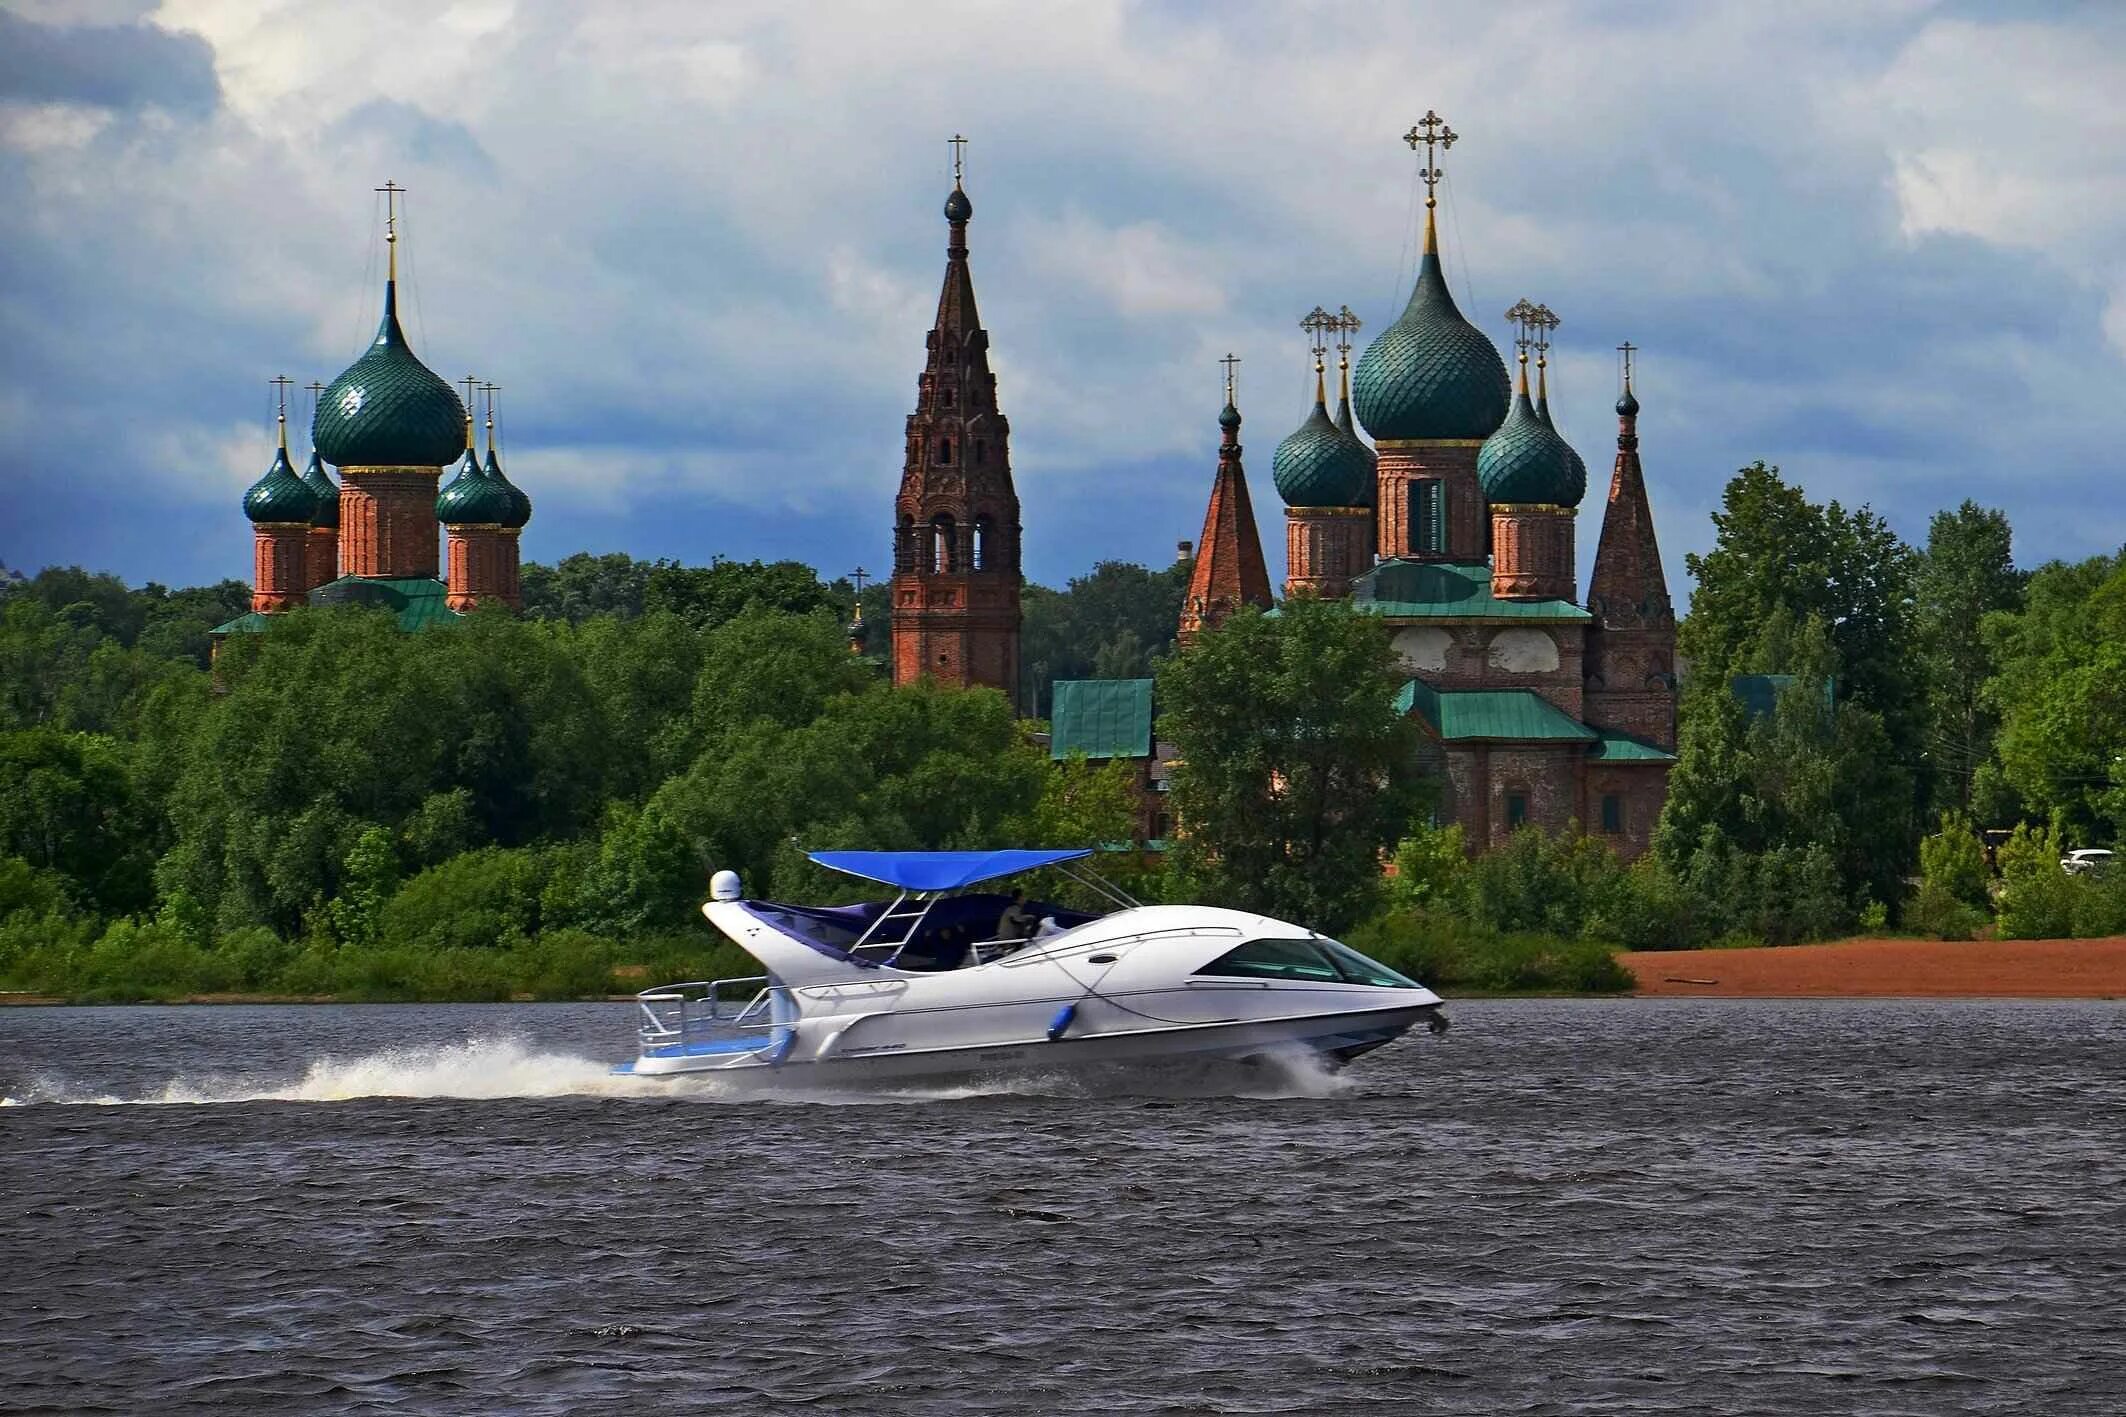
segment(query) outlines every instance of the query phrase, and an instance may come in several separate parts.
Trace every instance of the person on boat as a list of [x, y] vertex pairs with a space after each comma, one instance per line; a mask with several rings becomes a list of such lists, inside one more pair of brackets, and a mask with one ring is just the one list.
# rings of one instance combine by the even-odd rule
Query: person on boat
[[1011, 895], [1009, 904], [1000, 917], [996, 932], [997, 938], [1001, 940], [1024, 940], [1031, 936], [1037, 925], [1036, 917], [1027, 907], [1026, 895], [1023, 889], [1015, 889]]

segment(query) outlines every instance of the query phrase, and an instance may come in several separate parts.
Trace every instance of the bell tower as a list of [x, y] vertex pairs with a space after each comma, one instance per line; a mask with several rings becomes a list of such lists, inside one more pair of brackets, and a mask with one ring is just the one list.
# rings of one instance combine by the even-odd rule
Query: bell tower
[[946, 270], [915, 411], [907, 418], [904, 471], [895, 505], [891, 635], [894, 682], [909, 685], [926, 676], [946, 685], [992, 687], [1018, 703], [1022, 580], [1019, 509], [1009, 470], [1008, 423], [999, 410], [967, 260], [966, 231], [973, 207], [962, 186], [962, 137], [953, 138], [955, 185], [943, 208], [949, 227]]

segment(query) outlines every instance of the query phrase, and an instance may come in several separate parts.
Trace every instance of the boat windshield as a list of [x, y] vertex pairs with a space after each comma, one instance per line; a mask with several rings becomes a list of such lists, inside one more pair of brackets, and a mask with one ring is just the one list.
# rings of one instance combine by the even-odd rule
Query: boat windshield
[[1199, 969], [1196, 974], [1207, 976], [1280, 979], [1315, 982], [1332, 982], [1396, 988], [1418, 988], [1414, 981], [1349, 947], [1326, 937], [1259, 939], [1242, 944]]

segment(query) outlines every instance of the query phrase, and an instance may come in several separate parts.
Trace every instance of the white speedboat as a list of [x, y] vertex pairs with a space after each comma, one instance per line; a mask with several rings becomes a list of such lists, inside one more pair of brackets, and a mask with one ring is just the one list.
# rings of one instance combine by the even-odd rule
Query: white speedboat
[[[813, 862], [897, 889], [892, 901], [823, 908], [744, 899], [735, 873], [717, 872], [704, 916], [762, 964], [762, 975], [664, 986], [640, 994], [639, 1056], [614, 1071], [641, 1076], [749, 1074], [827, 1084], [970, 1073], [1037, 1071], [1194, 1057], [1245, 1059], [1303, 1049], [1336, 1066], [1391, 1041], [1419, 1022], [1444, 1030], [1438, 995], [1347, 946], [1305, 928], [1257, 914], [1208, 906], [1143, 906], [1074, 863], [1089, 851], [1007, 850], [987, 852], [816, 852]], [[1117, 907], [1099, 914], [976, 887], [1041, 868], [1065, 874]]]

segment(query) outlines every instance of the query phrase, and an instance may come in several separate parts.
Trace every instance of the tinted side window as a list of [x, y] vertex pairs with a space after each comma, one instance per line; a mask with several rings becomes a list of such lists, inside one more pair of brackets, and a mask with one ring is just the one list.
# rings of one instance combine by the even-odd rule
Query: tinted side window
[[1271, 940], [1248, 941], [1201, 968], [1197, 974], [1228, 977], [1289, 979], [1322, 982], [1341, 982], [1342, 976], [1333, 962], [1310, 940]]

